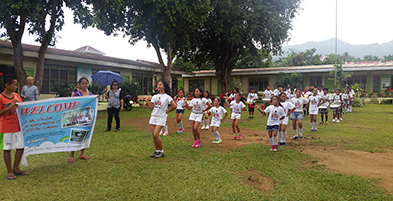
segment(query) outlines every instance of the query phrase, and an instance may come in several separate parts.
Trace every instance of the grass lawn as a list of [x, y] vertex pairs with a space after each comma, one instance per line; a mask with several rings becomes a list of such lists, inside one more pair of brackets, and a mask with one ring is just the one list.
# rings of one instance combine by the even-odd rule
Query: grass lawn
[[[257, 144], [247, 145], [235, 150], [224, 152], [204, 147], [193, 149], [189, 147], [190, 142], [180, 135], [170, 135], [162, 138], [166, 155], [163, 159], [152, 159], [148, 157], [154, 150], [151, 134], [143, 127], [135, 127], [130, 123], [134, 118], [151, 117], [148, 108], [135, 108], [130, 112], [121, 112], [121, 118], [123, 123], [121, 132], [103, 132], [106, 127], [106, 112], [100, 112], [91, 146], [85, 152], [91, 159], [87, 161], [76, 160], [74, 164], [66, 163], [69, 153], [54, 153], [28, 156], [29, 166], [21, 168], [30, 172], [30, 176], [19, 177], [13, 181], [5, 180], [6, 170], [4, 164], [0, 166], [0, 170], [2, 174], [0, 200], [103, 200], [107, 199], [124, 200], [393, 200], [393, 196], [377, 185], [377, 180], [356, 176], [351, 176], [327, 171], [324, 165], [311, 166], [304, 165], [313, 160], [311, 156], [290, 148], [281, 148], [279, 152], [271, 153], [267, 145]], [[392, 148], [392, 132], [393, 109], [392, 105], [369, 105], [362, 108], [355, 108], [353, 113], [345, 116], [343, 123], [319, 126], [314, 143], [377, 152], [381, 152], [385, 148]], [[257, 113], [258, 118], [249, 120], [247, 115], [242, 115], [241, 127], [258, 130], [265, 130], [266, 118]], [[247, 181], [257, 183], [269, 182], [274, 186], [270, 190], [262, 191], [251, 185], [246, 185]], [[309, 118], [304, 121], [306, 128], [305, 135], [310, 134]], [[192, 133], [185, 133], [184, 136], [190, 137]], [[230, 126], [229, 122], [222, 126]], [[174, 112], [168, 116], [174, 117]], [[262, 177], [255, 177], [256, 173]], [[189, 116], [187, 111], [185, 116]]]

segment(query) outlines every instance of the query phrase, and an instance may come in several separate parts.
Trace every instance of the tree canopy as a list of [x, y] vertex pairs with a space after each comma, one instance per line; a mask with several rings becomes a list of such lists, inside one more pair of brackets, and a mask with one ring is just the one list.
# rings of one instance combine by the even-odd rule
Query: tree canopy
[[300, 0], [268, 0], [264, 1], [256, 0], [211, 0], [210, 4], [213, 9], [210, 14], [206, 22], [197, 30], [192, 30], [193, 32], [190, 44], [192, 48], [188, 51], [183, 52], [182, 57], [192, 61], [198, 66], [203, 65], [208, 62], [212, 62], [216, 70], [216, 74], [222, 86], [222, 91], [229, 91], [231, 73], [237, 62], [248, 54], [253, 55], [257, 55], [259, 50], [265, 53], [276, 53], [281, 49], [281, 45], [288, 39], [288, 31], [292, 27], [291, 22], [299, 8]]

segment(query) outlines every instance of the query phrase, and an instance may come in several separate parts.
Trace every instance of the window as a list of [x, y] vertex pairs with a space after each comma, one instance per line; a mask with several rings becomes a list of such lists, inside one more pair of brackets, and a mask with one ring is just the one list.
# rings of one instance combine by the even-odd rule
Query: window
[[57, 65], [45, 65], [44, 67], [43, 82], [41, 90], [41, 93], [46, 94], [50, 93], [54, 93], [53, 88], [53, 83], [51, 83], [51, 80], [55, 80], [61, 82], [66, 83], [68, 82], [71, 86], [75, 85], [77, 81], [76, 79], [77, 69], [76, 67], [72, 67]]
[[192, 92], [197, 88], [200, 88], [203, 92], [204, 90], [204, 80], [202, 79], [200, 80], [189, 80], [189, 91]]
[[141, 74], [133, 73], [132, 75], [132, 79], [136, 80], [141, 86], [141, 93], [144, 95], [148, 95], [152, 94], [153, 90], [153, 76], [149, 74]]
[[318, 86], [322, 86], [323, 85], [322, 82], [322, 78], [324, 77], [320, 76], [310, 76], [310, 81], [309, 86], [316, 86], [314, 87]]
[[253, 89], [252, 88], [256, 90], [257, 91], [264, 91], [268, 85], [268, 80], [265, 80], [261, 78], [250, 78], [249, 81], [249, 90]]
[[380, 75], [374, 75], [373, 78], [373, 93], [378, 93], [380, 92], [381, 84]]
[[[346, 84], [349, 85], [360, 84], [360, 87], [365, 90], [367, 89], [367, 75], [355, 75], [357, 76], [353, 76], [347, 79]], [[379, 76], [378, 79], [379, 81]]]

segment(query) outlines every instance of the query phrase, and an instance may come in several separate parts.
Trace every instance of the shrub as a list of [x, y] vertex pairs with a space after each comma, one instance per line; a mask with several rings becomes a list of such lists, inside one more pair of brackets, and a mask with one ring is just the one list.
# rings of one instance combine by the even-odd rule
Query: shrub
[[353, 98], [352, 105], [354, 107], [360, 107], [364, 106], [364, 102], [363, 99], [359, 98], [355, 98], [354, 100]]
[[107, 87], [103, 85], [95, 82], [93, 81], [91, 85], [88, 88], [89, 92], [93, 92], [91, 93], [96, 94], [102, 95], [104, 93], [104, 89]]
[[141, 94], [142, 89], [140, 84], [135, 80], [133, 80], [130, 82], [129, 83], [129, 79], [125, 79], [124, 81], [119, 84], [120, 89], [121, 87], [121, 92], [123, 96], [127, 95], [131, 95], [132, 97], [136, 97]]
[[52, 79], [51, 82], [52, 86], [51, 88], [56, 94], [56, 96], [61, 97], [70, 97], [71, 95], [71, 93], [74, 87], [72, 86], [67, 82], [63, 83], [64, 82], [59, 82], [55, 80]]

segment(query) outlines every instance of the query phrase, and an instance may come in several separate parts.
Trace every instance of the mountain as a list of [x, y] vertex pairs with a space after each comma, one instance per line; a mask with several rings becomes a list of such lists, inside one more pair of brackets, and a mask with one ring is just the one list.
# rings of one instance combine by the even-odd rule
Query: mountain
[[[348, 43], [338, 39], [337, 42], [337, 50], [338, 54], [343, 54], [341, 53], [348, 52], [352, 56], [362, 58], [366, 55], [370, 55], [377, 56], [381, 58], [384, 56], [388, 56], [389, 54], [393, 55], [393, 41], [387, 43], [379, 44], [376, 43], [367, 45], [352, 45]], [[335, 38], [320, 42], [310, 41], [299, 45], [283, 46], [282, 49], [284, 52], [290, 52], [292, 48], [296, 52], [303, 52], [309, 49], [315, 48], [317, 54], [327, 55], [328, 54], [335, 53]], [[282, 57], [287, 56], [287, 53], [285, 53]]]

